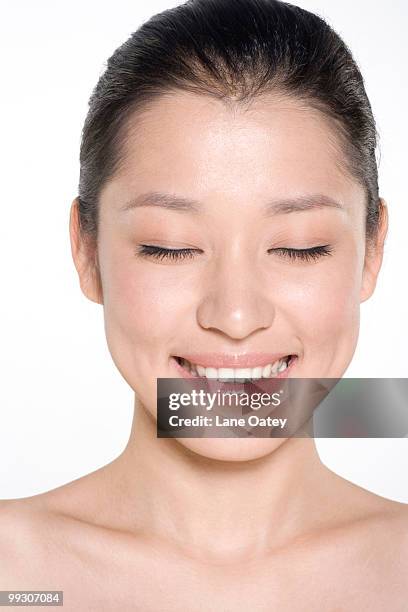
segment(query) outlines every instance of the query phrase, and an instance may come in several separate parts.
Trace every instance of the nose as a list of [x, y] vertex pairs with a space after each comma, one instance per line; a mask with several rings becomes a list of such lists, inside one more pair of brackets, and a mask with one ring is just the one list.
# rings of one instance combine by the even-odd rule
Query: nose
[[253, 266], [243, 257], [233, 266], [225, 262], [217, 266], [217, 270], [213, 273], [211, 282], [207, 288], [204, 296], [197, 310], [197, 319], [200, 326], [207, 330], [214, 330], [235, 339], [243, 339], [258, 330], [265, 329], [271, 326], [275, 315], [275, 308], [272, 302], [265, 293], [265, 285]]

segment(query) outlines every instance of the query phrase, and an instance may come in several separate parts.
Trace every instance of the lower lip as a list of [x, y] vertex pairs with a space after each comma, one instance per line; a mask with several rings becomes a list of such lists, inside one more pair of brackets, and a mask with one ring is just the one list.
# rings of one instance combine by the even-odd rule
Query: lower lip
[[[180, 373], [183, 378], [190, 379], [197, 379], [201, 378], [210, 381], [218, 382], [223, 385], [222, 381], [218, 381], [218, 379], [214, 378], [201, 377], [192, 375], [189, 371], [179, 364], [176, 358], [172, 356], [171, 360], [175, 366], [177, 371]], [[275, 376], [267, 378], [253, 379], [253, 382], [270, 380], [287, 378], [293, 367], [297, 361], [298, 357], [294, 356], [291, 360], [287, 368], [282, 372]], [[233, 384], [247, 384], [245, 383], [230, 383]]]

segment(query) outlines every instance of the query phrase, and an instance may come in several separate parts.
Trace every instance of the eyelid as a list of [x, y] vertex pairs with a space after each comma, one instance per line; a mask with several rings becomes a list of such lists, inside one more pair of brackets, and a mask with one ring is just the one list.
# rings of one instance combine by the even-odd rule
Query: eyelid
[[[187, 258], [193, 258], [195, 253], [202, 253], [202, 249], [188, 248], [171, 249], [155, 245], [140, 244], [137, 253], [138, 255], [152, 257], [163, 260], [166, 259], [181, 260]], [[267, 253], [274, 252], [278, 252], [293, 260], [301, 260], [306, 261], [315, 260], [327, 255], [331, 255], [332, 249], [329, 244], [324, 245], [320, 245], [308, 248], [299, 249], [288, 247], [278, 247], [269, 249]]]
[[293, 248], [287, 247], [280, 247], [269, 249], [268, 252], [272, 252], [275, 251], [283, 253], [286, 256], [292, 259], [297, 259], [306, 261], [314, 259], [315, 260], [323, 256], [330, 255], [332, 254], [332, 250], [331, 245], [327, 244], [325, 245], [318, 245], [313, 247], [300, 249]]
[[150, 245], [142, 244], [138, 246], [142, 248], [137, 252], [142, 255], [154, 257], [158, 259], [183, 259], [188, 257], [193, 258], [194, 257], [193, 252], [203, 252], [200, 250], [187, 247], [184, 248], [172, 249], [167, 248], [156, 245]]

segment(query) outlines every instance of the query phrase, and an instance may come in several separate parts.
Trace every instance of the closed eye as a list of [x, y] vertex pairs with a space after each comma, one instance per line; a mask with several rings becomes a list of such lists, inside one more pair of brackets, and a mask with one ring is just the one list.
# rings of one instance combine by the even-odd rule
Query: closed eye
[[[200, 249], [185, 248], [177, 249], [170, 249], [159, 246], [141, 244], [137, 252], [143, 256], [153, 257], [160, 260], [166, 259], [179, 260], [189, 258], [193, 258], [196, 253], [203, 253]], [[284, 257], [291, 259], [299, 259], [305, 261], [316, 260], [323, 256], [331, 254], [332, 250], [329, 245], [322, 245], [304, 249], [298, 249], [286, 247], [281, 247], [269, 249], [268, 253], [276, 252]]]
[[281, 254], [286, 257], [293, 259], [298, 259], [306, 261], [315, 260], [321, 257], [326, 255], [330, 255], [332, 252], [330, 245], [321, 245], [305, 249], [298, 249], [282, 247], [277, 248], [273, 249], [269, 249], [268, 252], [277, 252]]
[[202, 252], [196, 249], [187, 248], [175, 249], [168, 249], [163, 247], [151, 245], [146, 245], [142, 244], [140, 247], [139, 254], [146, 256], [154, 257], [158, 259], [163, 259], [168, 258], [176, 260], [177, 259], [191, 258], [194, 257], [194, 251]]

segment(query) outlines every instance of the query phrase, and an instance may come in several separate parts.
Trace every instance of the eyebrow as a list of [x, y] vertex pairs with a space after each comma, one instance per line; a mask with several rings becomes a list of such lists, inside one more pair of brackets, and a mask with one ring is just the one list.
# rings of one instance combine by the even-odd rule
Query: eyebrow
[[[196, 200], [184, 197], [156, 191], [143, 193], [127, 202], [119, 208], [119, 212], [122, 213], [142, 207], [156, 207], [183, 212], [194, 213], [196, 214], [201, 212], [203, 208], [203, 204]], [[263, 208], [263, 212], [265, 217], [309, 210], [314, 209], [328, 208], [343, 209], [342, 204], [331, 197], [327, 195], [317, 193], [298, 196], [291, 198], [279, 198], [268, 201]]]

